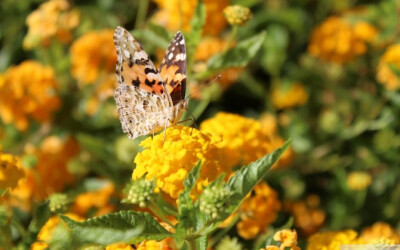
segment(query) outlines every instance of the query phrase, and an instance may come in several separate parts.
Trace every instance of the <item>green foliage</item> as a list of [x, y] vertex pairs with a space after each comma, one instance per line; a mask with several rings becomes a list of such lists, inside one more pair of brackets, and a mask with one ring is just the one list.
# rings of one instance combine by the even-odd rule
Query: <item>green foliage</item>
[[65, 216], [61, 215], [62, 218], [73, 231], [74, 235], [79, 242], [86, 243], [95, 243], [105, 245], [117, 242], [137, 243], [146, 239], [149, 240], [159, 240], [172, 235], [162, 227], [151, 215], [147, 213], [128, 211], [121, 211], [116, 213], [113, 213], [87, 220], [83, 222], [77, 222]]

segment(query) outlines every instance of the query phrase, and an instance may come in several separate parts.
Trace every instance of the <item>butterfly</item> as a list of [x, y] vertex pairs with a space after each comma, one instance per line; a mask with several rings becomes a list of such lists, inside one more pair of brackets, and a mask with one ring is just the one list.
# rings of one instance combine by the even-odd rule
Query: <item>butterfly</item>
[[118, 26], [115, 31], [113, 36], [117, 54], [116, 72], [117, 78], [119, 84], [115, 91], [114, 96], [116, 102], [120, 120], [122, 125], [123, 132], [128, 134], [131, 140], [143, 135], [153, 134], [177, 123], [188, 106], [188, 102], [185, 98], [186, 82], [186, 50], [184, 37], [180, 31], [176, 33], [166, 52], [158, 71], [142, 47], [125, 28]]

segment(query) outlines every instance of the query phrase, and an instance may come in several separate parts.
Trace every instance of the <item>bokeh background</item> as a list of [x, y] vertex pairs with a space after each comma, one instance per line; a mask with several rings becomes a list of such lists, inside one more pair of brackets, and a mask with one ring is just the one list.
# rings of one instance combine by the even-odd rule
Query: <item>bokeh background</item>
[[[331, 239], [342, 233], [342, 238], [374, 237], [400, 243], [400, 134], [399, 118], [400, 112], [400, 0], [367, 1], [355, 0], [323, 1], [301, 0], [203, 0], [206, 15], [204, 25], [196, 8], [198, 0], [84, 1], [52, 0], [1, 0], [0, 5], [0, 139], [2, 163], [11, 165], [10, 154], [17, 159], [19, 169], [0, 180], [25, 175], [2, 199], [3, 218], [13, 218], [23, 227], [29, 225], [39, 204], [54, 193], [67, 192], [74, 198], [72, 211], [86, 217], [103, 214], [123, 208], [119, 201], [122, 189], [130, 178], [141, 139], [131, 141], [122, 132], [113, 95], [117, 83], [115, 73], [116, 54], [112, 36], [118, 24], [129, 30], [143, 46], [156, 65], [160, 64], [166, 49], [175, 32], [182, 29], [186, 39], [188, 58], [187, 81], [190, 104], [186, 118], [195, 117], [197, 126], [222, 133], [230, 129], [226, 143], [231, 146], [236, 138], [256, 126], [256, 133], [247, 135], [252, 151], [261, 147], [261, 137], [269, 141], [269, 152], [291, 137], [292, 147], [266, 178], [268, 191], [262, 191], [276, 207], [271, 211], [252, 211], [267, 222], [256, 233], [248, 233], [250, 228], [234, 228], [228, 233], [246, 245], [270, 226], [281, 226], [290, 217], [304, 247], [309, 237], [318, 232], [333, 231]], [[25, 238], [15, 229], [9, 244], [30, 245], [36, 238]], [[325, 241], [314, 238], [315, 247]], [[228, 9], [234, 4], [242, 7]]]

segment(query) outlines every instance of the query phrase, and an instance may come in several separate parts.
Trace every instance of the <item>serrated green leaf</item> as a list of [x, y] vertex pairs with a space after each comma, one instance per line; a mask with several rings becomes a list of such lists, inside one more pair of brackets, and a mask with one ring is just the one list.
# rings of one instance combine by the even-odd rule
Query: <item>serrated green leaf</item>
[[231, 178], [229, 180], [227, 184], [230, 190], [233, 194], [231, 201], [232, 205], [230, 209], [231, 214], [239, 206], [242, 201], [246, 196], [255, 186], [267, 173], [272, 166], [281, 156], [291, 144], [291, 140], [287, 140], [285, 144], [271, 153], [264, 156], [256, 161], [251, 163], [247, 166], [243, 167], [235, 173], [235, 175]]
[[96, 217], [82, 222], [77, 222], [65, 216], [61, 215], [61, 217], [73, 231], [75, 236], [80, 242], [89, 243], [93, 243], [105, 245], [117, 242], [123, 242], [131, 244], [140, 242], [144, 240], [160, 240], [173, 235], [166, 230], [148, 213], [129, 211], [120, 211], [120, 212], [108, 214], [100, 217]]
[[263, 43], [266, 36], [266, 34], [264, 31], [252, 37], [245, 40], [239, 42], [235, 47], [228, 50], [222, 54], [218, 54], [214, 56], [208, 60], [208, 70], [212, 72], [221, 71], [221, 70], [233, 67], [243, 67], [247, 65], [250, 61], [256, 54], [260, 48]]

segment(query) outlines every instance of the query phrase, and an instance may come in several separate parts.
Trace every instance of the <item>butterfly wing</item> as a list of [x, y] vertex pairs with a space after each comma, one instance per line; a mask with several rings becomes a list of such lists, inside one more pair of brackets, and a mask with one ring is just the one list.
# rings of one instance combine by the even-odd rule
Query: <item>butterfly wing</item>
[[183, 36], [181, 32], [177, 32], [175, 35], [166, 52], [163, 60], [161, 64], [159, 72], [163, 82], [167, 91], [170, 95], [174, 105], [175, 105], [185, 99], [186, 83], [186, 52], [185, 41]]
[[164, 92], [163, 81], [153, 63], [149, 58], [147, 54], [142, 47], [127, 30], [119, 26], [118, 26], [114, 33], [114, 42], [117, 53], [116, 73], [119, 84], [134, 85], [132, 86], [138, 87], [152, 93], [160, 94]]

